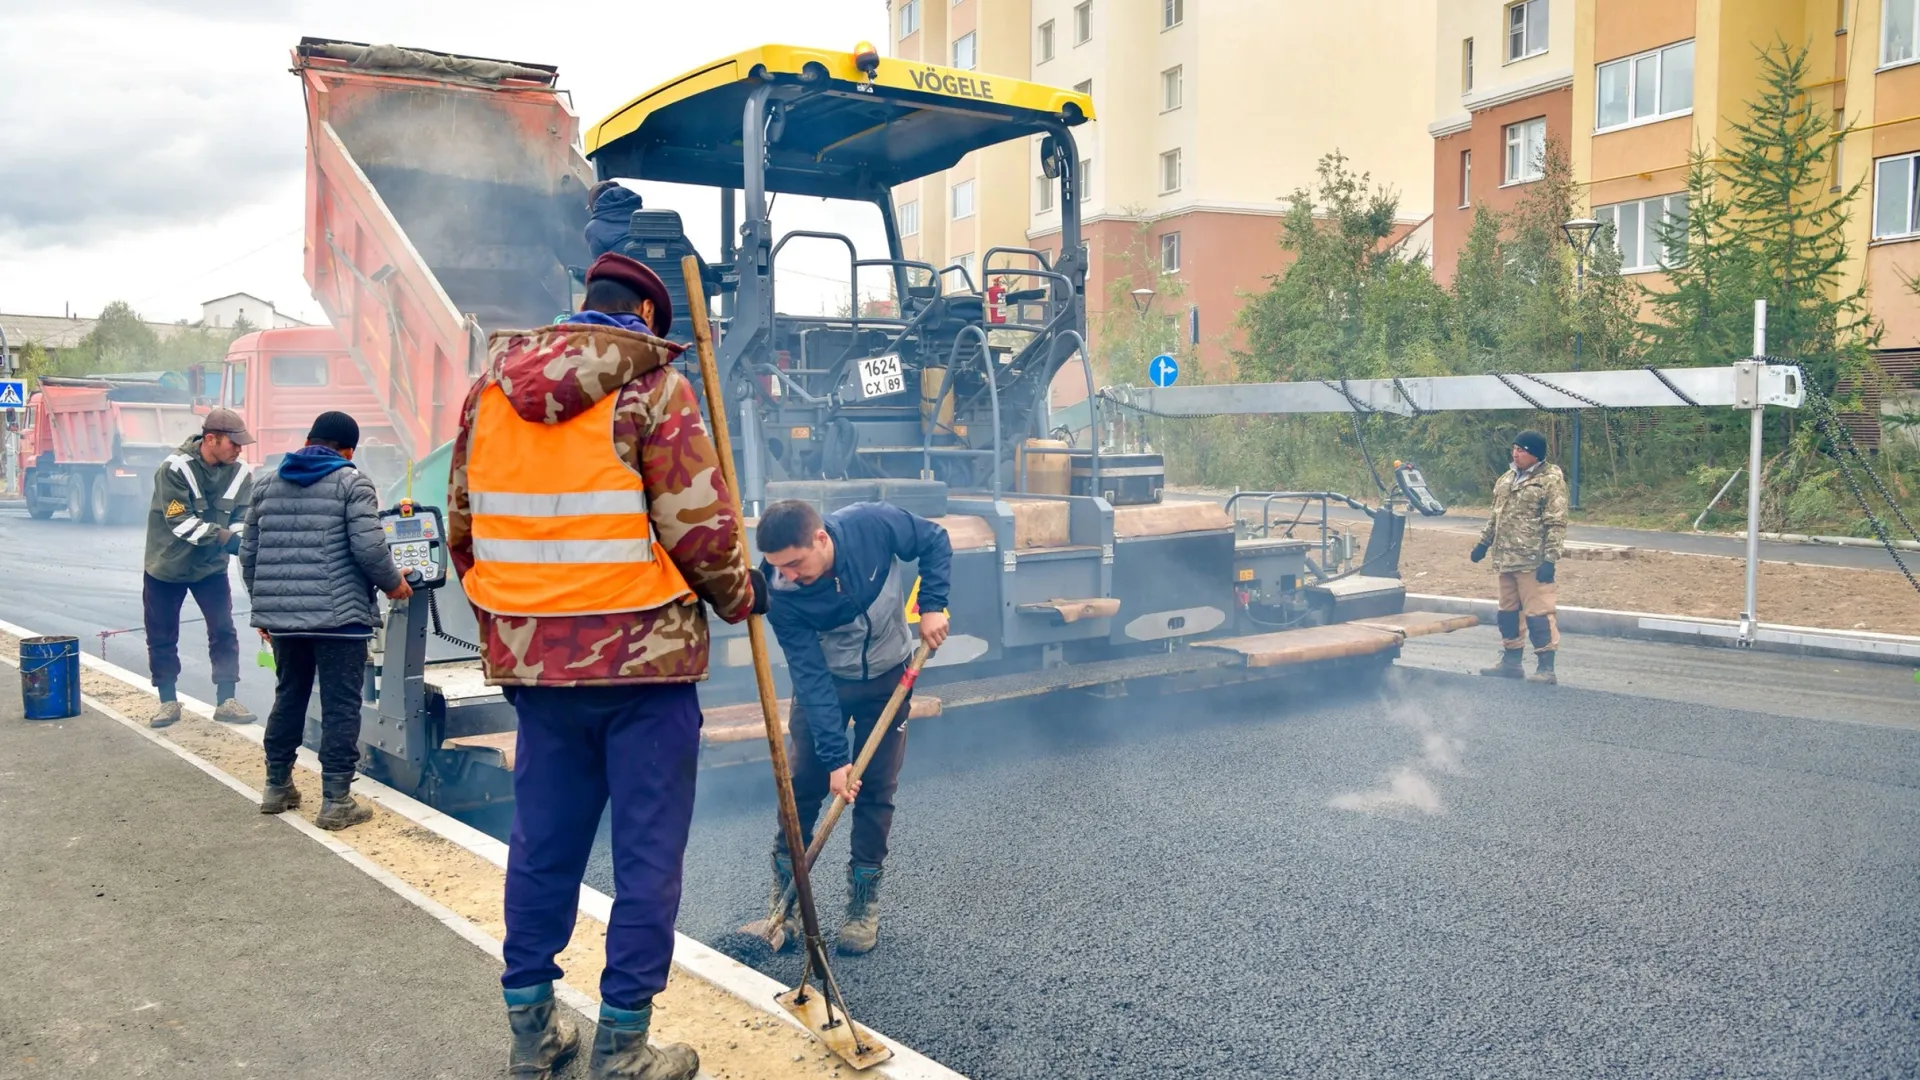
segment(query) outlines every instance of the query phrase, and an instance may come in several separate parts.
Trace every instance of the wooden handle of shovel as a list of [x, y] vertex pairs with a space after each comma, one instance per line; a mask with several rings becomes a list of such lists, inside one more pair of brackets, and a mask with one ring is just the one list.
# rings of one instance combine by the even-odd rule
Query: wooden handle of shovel
[[[921, 670], [932, 651], [926, 644], [922, 643], [909, 661], [882, 714], [868, 736], [852, 766], [849, 782], [858, 782], [869, 765], [905, 698], [914, 685]], [[810, 869], [849, 803], [846, 799], [836, 793], [806, 852], [806, 866]]]

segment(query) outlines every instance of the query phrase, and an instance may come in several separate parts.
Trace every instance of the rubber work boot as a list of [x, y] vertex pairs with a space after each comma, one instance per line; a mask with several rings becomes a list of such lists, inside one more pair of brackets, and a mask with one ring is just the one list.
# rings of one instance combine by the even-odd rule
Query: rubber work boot
[[234, 698], [228, 698], [217, 706], [213, 714], [214, 720], [228, 724], [249, 724], [257, 721], [257, 716]]
[[260, 806], [261, 814], [278, 814], [301, 806], [301, 794], [292, 782], [291, 769], [281, 770], [269, 768]]
[[1520, 679], [1526, 677], [1523, 665], [1524, 648], [1504, 648], [1501, 660], [1495, 665], [1480, 669], [1480, 674], [1484, 676]]
[[159, 729], [171, 726], [182, 718], [182, 705], [178, 700], [161, 702], [157, 710], [149, 721], [149, 728]]
[[780, 920], [781, 933], [776, 951], [783, 951], [803, 938], [803, 932], [796, 915], [797, 904], [789, 899], [788, 892], [793, 882], [793, 864], [791, 858], [783, 852], [776, 852], [772, 857], [774, 875], [770, 892], [769, 907], [766, 922], [770, 928], [776, 920]]
[[849, 895], [846, 920], [837, 937], [837, 950], [844, 955], [860, 955], [871, 951], [877, 943], [877, 934], [880, 910], [879, 892], [884, 875], [882, 867], [851, 863], [848, 875]]
[[1536, 653], [1537, 667], [1534, 673], [1526, 677], [1528, 682], [1551, 685], [1557, 685], [1557, 677], [1555, 671], [1555, 650]]
[[329, 830], [342, 830], [370, 820], [373, 815], [372, 807], [354, 796], [350, 790], [353, 774], [323, 776], [323, 802], [315, 820], [317, 827]]
[[648, 1039], [652, 1009], [651, 1003], [637, 1010], [618, 1009], [603, 1002], [599, 1013], [589, 1070], [590, 1080], [693, 1080], [699, 1070], [699, 1057], [692, 1048], [684, 1044], [672, 1044], [662, 1047], [650, 1046]]
[[[526, 1003], [510, 1003], [507, 1008], [512, 1034], [508, 1076], [517, 1080], [549, 1080], [553, 1069], [562, 1065], [579, 1050], [580, 1036], [574, 1024], [560, 1015], [549, 983], [544, 988], [545, 996]], [[529, 992], [509, 990], [509, 997]]]

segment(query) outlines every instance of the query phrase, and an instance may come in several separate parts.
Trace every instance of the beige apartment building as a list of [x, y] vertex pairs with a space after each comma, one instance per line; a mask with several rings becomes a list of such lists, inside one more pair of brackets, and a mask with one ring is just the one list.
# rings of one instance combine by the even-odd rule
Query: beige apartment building
[[[1006, 74], [1091, 93], [1097, 120], [1074, 130], [1083, 167], [1083, 222], [1090, 255], [1089, 322], [1097, 333], [1126, 250], [1139, 239], [1149, 258], [1182, 283], [1184, 296], [1164, 305], [1157, 296], [1148, 316], [1178, 319], [1202, 363], [1224, 374], [1243, 294], [1259, 290], [1288, 262], [1277, 241], [1288, 194], [1315, 181], [1318, 160], [1333, 149], [1400, 195], [1401, 228], [1420, 245], [1431, 213], [1432, 165], [1428, 140], [1436, 0], [1346, 0], [1339, 4], [1298, 4], [1259, 0], [890, 0], [894, 52], [901, 57]], [[895, 199], [916, 235], [909, 248], [918, 258], [977, 267], [981, 254], [995, 245], [1058, 251], [1060, 224], [1056, 196], [1041, 176], [1037, 141], [973, 154], [954, 169], [900, 190]], [[1064, 378], [1056, 386], [1057, 406], [1083, 399], [1084, 387]]]

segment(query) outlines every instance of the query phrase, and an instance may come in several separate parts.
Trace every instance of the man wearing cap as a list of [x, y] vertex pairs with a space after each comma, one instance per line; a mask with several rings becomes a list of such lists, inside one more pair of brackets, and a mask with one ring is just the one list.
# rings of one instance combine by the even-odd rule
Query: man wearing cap
[[665, 284], [640, 262], [605, 253], [588, 270], [584, 310], [555, 326], [492, 335], [488, 369], [467, 397], [452, 452], [449, 492], [449, 551], [479, 622], [485, 678], [503, 689], [519, 716], [506, 884], [503, 990], [512, 1037], [508, 1069], [515, 1078], [545, 1078], [578, 1049], [578, 1034], [556, 1010], [552, 982], [564, 974], [555, 960], [573, 936], [580, 887], [601, 819], [610, 802], [614, 889], [590, 1077], [688, 1080], [698, 1072], [698, 1055], [686, 1045], [648, 1045], [653, 998], [667, 986], [694, 795], [701, 719], [695, 685], [706, 676], [709, 643], [703, 600], [729, 623], [744, 620], [757, 601], [736, 518], [690, 382], [671, 365], [681, 348], [663, 340], [674, 318]]
[[278, 683], [265, 734], [266, 781], [260, 812], [276, 814], [301, 805], [292, 774], [315, 681], [320, 685], [322, 728], [320, 752], [323, 800], [314, 823], [325, 829], [341, 830], [372, 818], [372, 809], [349, 791], [359, 757], [360, 708], [367, 650], [380, 616], [372, 592], [377, 588], [396, 601], [412, 593], [392, 559], [379, 518], [376, 487], [351, 461], [359, 439], [359, 424], [347, 413], [332, 411], [317, 416], [302, 448], [284, 456], [277, 470], [256, 487], [240, 552], [243, 579], [252, 600], [252, 625], [271, 641]]
[[190, 592], [205, 620], [216, 693], [215, 719], [231, 723], [250, 723], [255, 717], [234, 698], [239, 677], [239, 654], [228, 574], [228, 556], [237, 548], [251, 491], [251, 467], [239, 459], [243, 447], [254, 442], [237, 412], [219, 407], [205, 417], [202, 433], [189, 438], [157, 468], [149, 515], [143, 573], [143, 623], [148, 646], [150, 675], [159, 693], [160, 706], [149, 722], [154, 729], [169, 726], [182, 717], [176, 686], [181, 669], [178, 648], [183, 603]]
[[[1515, 437], [1511, 452], [1512, 467], [1495, 482], [1490, 518], [1469, 558], [1477, 564], [1491, 553], [1499, 576], [1498, 622], [1504, 651], [1498, 664], [1482, 669], [1480, 674], [1556, 684], [1555, 657], [1558, 643], [1554, 570], [1562, 554], [1569, 500], [1567, 484], [1558, 466], [1545, 462], [1546, 438], [1538, 431], [1524, 430]], [[1523, 670], [1524, 649], [1530, 639], [1537, 658], [1537, 671], [1528, 677]], [[1520, 633], [1523, 615], [1526, 623], [1526, 638]]]

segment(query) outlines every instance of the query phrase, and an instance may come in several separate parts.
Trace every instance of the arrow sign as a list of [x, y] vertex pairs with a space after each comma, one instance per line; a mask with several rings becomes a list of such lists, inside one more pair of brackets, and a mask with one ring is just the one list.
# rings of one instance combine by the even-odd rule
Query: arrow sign
[[25, 384], [23, 380], [0, 380], [0, 409], [15, 409], [24, 408], [26, 396]]
[[1149, 378], [1156, 387], [1170, 387], [1177, 381], [1179, 373], [1178, 363], [1170, 354], [1160, 354], [1153, 358], [1149, 366]]

